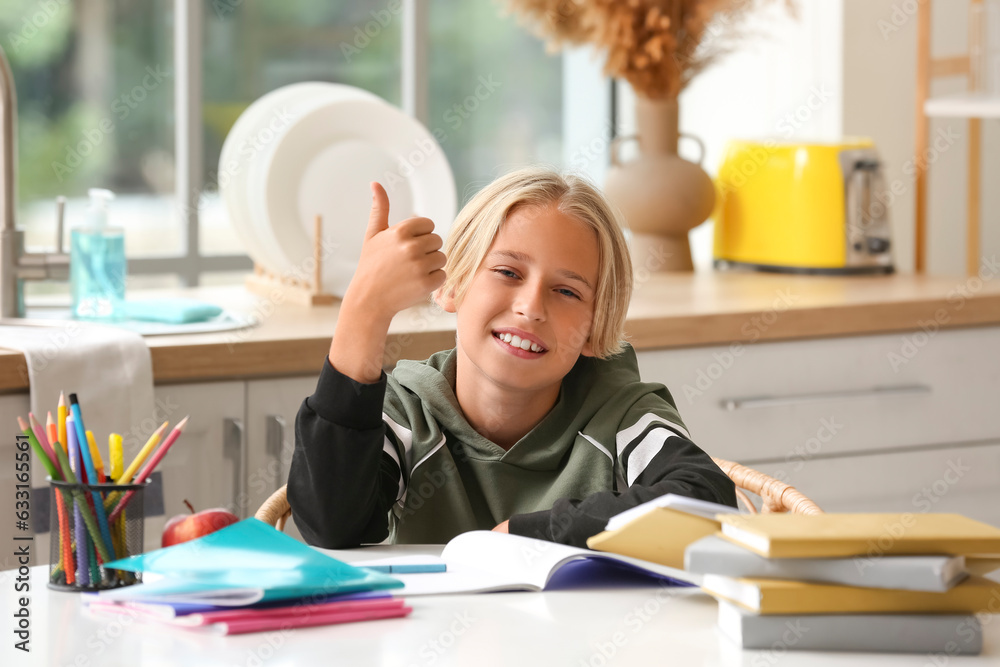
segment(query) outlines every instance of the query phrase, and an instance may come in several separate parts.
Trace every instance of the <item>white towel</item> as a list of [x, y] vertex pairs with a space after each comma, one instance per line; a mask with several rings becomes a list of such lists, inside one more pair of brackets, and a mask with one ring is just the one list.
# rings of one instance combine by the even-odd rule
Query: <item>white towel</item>
[[146, 437], [167, 418], [154, 405], [151, 357], [148, 346], [141, 335], [113, 327], [81, 322], [70, 322], [57, 326], [0, 326], [0, 347], [22, 351], [27, 362], [31, 412], [44, 424], [48, 410], [55, 418], [60, 391], [65, 392], [69, 408], [69, 393], [77, 394], [85, 427], [94, 433], [96, 443], [105, 451], [109, 433], [120, 433], [129, 446], [126, 451], [145, 441]]

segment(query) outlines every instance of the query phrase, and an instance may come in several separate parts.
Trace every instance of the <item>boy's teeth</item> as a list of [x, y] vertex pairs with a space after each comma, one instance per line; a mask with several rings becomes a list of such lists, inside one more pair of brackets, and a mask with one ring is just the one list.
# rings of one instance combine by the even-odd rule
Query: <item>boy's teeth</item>
[[519, 336], [508, 333], [498, 334], [498, 338], [513, 347], [516, 347], [526, 351], [530, 350], [537, 353], [542, 351], [542, 348], [536, 344], [526, 339], [521, 339]]

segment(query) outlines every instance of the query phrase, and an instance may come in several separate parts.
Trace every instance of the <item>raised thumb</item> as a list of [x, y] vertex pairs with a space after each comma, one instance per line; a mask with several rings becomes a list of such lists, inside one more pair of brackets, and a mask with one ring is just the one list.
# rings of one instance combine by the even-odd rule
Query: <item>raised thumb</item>
[[371, 188], [373, 197], [368, 224], [366, 231], [366, 239], [370, 238], [379, 232], [383, 231], [389, 227], [388, 219], [389, 215], [389, 200], [387, 194], [382, 186], [376, 182], [371, 182]]

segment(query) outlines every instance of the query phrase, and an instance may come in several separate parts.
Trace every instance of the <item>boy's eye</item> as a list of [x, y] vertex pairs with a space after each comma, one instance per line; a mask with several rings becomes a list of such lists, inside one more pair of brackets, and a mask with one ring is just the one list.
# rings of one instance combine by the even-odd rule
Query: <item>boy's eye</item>
[[517, 274], [509, 269], [500, 268], [498, 269], [494, 269], [494, 272], [499, 274], [505, 277], [512, 278], [518, 278]]
[[560, 288], [558, 291], [559, 293], [573, 298], [580, 299], [580, 296], [571, 290], [566, 288]]

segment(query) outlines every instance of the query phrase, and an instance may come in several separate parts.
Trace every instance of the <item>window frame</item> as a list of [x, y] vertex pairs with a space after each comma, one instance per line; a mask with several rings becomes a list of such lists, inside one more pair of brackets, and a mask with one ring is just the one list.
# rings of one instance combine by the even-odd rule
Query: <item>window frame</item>
[[[201, 112], [202, 103], [202, 51], [204, 28], [203, 0], [174, 0], [175, 126], [175, 198], [178, 203], [179, 223], [185, 231], [183, 254], [176, 256], [128, 259], [128, 270], [131, 275], [176, 274], [184, 287], [198, 286], [205, 272], [250, 271], [255, 264], [247, 254], [203, 255], [200, 248], [200, 202], [204, 181]], [[563, 54], [563, 153], [565, 165], [601, 183], [608, 161], [608, 139], [613, 136], [611, 105], [607, 101], [607, 79], [601, 72], [600, 64], [589, 49], [570, 49]], [[401, 64], [403, 110], [424, 124], [428, 125], [428, 56], [430, 0], [403, 0]], [[568, 99], [599, 100], [599, 104], [566, 105]], [[589, 156], [584, 166], [574, 165], [582, 150]]]

